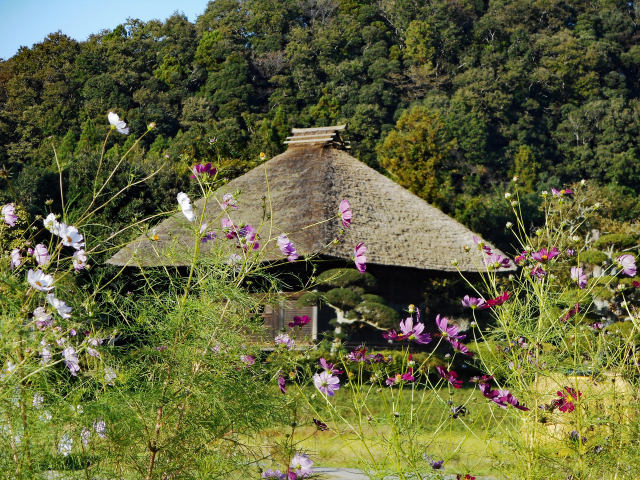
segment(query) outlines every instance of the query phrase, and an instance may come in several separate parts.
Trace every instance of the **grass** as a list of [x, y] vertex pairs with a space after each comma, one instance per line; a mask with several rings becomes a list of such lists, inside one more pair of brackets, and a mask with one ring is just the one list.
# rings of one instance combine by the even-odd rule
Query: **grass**
[[[308, 453], [314, 461], [316, 466], [346, 468], [366, 468], [372, 456], [382, 469], [394, 467], [406, 455], [422, 458], [423, 454], [430, 455], [437, 460], [444, 459], [447, 472], [472, 472], [478, 475], [497, 475], [496, 466], [497, 458], [505, 458], [507, 438], [496, 433], [505, 431], [504, 422], [518, 420], [512, 415], [506, 415], [505, 411], [487, 401], [477, 390], [470, 388], [443, 390], [407, 390], [401, 391], [388, 389], [367, 389], [360, 398], [366, 401], [366, 407], [361, 408], [362, 424], [358, 426], [358, 412], [349, 401], [349, 393], [341, 389], [332, 401], [340, 415], [354, 427], [346, 426], [344, 421], [327, 421], [329, 431], [318, 431], [310, 417], [328, 419], [328, 411], [322, 397], [316, 394], [293, 431], [296, 450]], [[277, 456], [278, 445], [290, 442], [292, 427], [283, 425], [265, 430], [255, 442], [263, 447], [264, 452]], [[420, 423], [419, 432], [410, 443], [405, 441], [415, 428], [405, 430], [402, 426], [411, 421]], [[408, 412], [410, 404], [414, 404], [413, 419], [402, 418], [402, 414], [394, 415], [392, 406], [403, 405], [397, 411]], [[398, 440], [400, 455], [388, 455], [394, 432]], [[451, 408], [464, 405], [466, 413], [453, 419]], [[418, 447], [416, 451], [410, 452], [410, 444]]]

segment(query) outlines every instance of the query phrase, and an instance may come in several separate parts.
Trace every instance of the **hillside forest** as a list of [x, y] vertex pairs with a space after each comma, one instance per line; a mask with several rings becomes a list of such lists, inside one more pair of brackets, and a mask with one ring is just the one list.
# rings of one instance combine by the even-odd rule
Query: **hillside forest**
[[[160, 210], [174, 208], [176, 193], [188, 189], [189, 168], [195, 163], [211, 162], [220, 166], [230, 179], [261, 163], [260, 151], [269, 158], [283, 151], [291, 128], [347, 123], [344, 138], [350, 142], [352, 154], [504, 248], [509, 242], [504, 226], [511, 212], [504, 198], [505, 185], [515, 176], [519, 178], [520, 199], [532, 223], [539, 219], [540, 191], [587, 179], [595, 196], [609, 199], [607, 215], [622, 222], [638, 218], [640, 185], [640, 4], [624, 0], [216, 0], [192, 23], [178, 12], [166, 20], [144, 22], [134, 19], [95, 34], [80, 43], [57, 31], [31, 48], [22, 47], [14, 57], [0, 61], [0, 165], [9, 182], [0, 179], [0, 203], [17, 201], [33, 214], [42, 214], [46, 200], [59, 212], [58, 184], [61, 169], [70, 213], [89, 202], [100, 151], [106, 149], [105, 162], [115, 162], [154, 121], [157, 127], [144, 136], [127, 159], [127, 168], [109, 184], [114, 192], [132, 179], [160, 171], [100, 212], [103, 223], [123, 224]], [[131, 136], [111, 135], [103, 146], [108, 127], [106, 113], [113, 109], [131, 126]]]

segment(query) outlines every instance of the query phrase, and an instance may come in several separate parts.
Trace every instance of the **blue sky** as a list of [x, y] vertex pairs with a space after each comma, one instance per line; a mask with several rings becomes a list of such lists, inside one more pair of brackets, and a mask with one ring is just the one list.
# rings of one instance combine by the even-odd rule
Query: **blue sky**
[[177, 11], [184, 13], [192, 23], [205, 10], [208, 0], [108, 0], [0, 0], [0, 58], [8, 59], [15, 54], [20, 46], [31, 46], [42, 41], [49, 33], [60, 30], [67, 35], [79, 41], [85, 40], [91, 33], [97, 33], [104, 29], [112, 29], [130, 17], [145, 21], [153, 19], [165, 19]]

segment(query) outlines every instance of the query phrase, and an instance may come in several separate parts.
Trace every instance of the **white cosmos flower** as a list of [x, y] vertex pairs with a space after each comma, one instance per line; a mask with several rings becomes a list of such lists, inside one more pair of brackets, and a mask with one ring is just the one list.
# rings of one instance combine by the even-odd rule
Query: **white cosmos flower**
[[56, 218], [55, 214], [51, 213], [43, 220], [44, 227], [51, 232], [57, 235], [59, 235], [60, 229], [60, 224], [56, 219]]
[[187, 195], [183, 192], [180, 192], [177, 196], [177, 200], [182, 211], [187, 220], [191, 222], [195, 221], [195, 214], [192, 207], [191, 202]]
[[53, 284], [54, 278], [50, 275], [46, 274], [40, 270], [32, 271], [34, 270], [30, 269], [27, 274], [27, 281], [34, 289], [45, 292], [51, 291], [54, 287]]
[[63, 318], [70, 318], [71, 314], [72, 308], [68, 306], [65, 302], [55, 297], [54, 294], [47, 294], [46, 298], [50, 305], [55, 308], [59, 315]]
[[87, 257], [85, 252], [84, 249], [81, 249], [74, 252], [72, 259], [73, 265], [75, 270], [78, 271], [82, 270], [86, 267]]
[[83, 235], [79, 233], [76, 227], [72, 226], [68, 226], [62, 222], [59, 227], [60, 227], [59, 235], [61, 238], [64, 246], [71, 246], [75, 249], [78, 250], [84, 247]]
[[108, 120], [112, 127], [122, 134], [127, 135], [129, 134], [129, 129], [124, 121], [120, 119], [118, 115], [113, 112], [108, 112]]

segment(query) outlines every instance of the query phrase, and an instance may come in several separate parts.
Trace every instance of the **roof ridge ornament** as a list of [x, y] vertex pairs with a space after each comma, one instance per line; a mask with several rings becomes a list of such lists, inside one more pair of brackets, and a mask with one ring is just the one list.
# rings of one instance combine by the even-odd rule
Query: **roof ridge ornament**
[[339, 149], [350, 149], [349, 142], [345, 142], [339, 132], [345, 130], [347, 124], [321, 127], [301, 128], [292, 128], [291, 134], [284, 143], [288, 144], [289, 148], [301, 146], [330, 146]]

